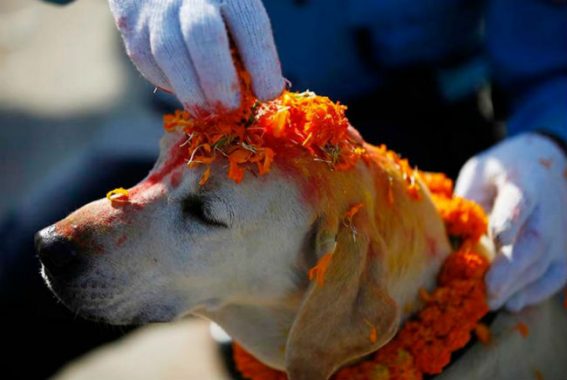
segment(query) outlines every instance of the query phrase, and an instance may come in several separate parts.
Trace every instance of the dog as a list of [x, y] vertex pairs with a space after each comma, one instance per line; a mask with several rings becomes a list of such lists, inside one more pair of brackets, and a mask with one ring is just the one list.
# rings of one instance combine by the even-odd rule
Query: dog
[[[405, 180], [394, 163], [383, 156], [379, 165], [368, 165], [361, 160], [349, 171], [330, 170], [327, 163], [303, 157], [299, 159], [275, 161], [269, 174], [264, 176], [249, 175], [239, 185], [227, 178], [222, 162], [213, 163], [211, 179], [201, 187], [202, 169], [187, 169], [184, 132], [171, 132], [161, 140], [160, 156], [154, 168], [144, 180], [128, 191], [128, 202], [116, 203], [104, 198], [89, 204], [36, 234], [36, 245], [42, 264], [42, 274], [49, 287], [68, 308], [85, 317], [111, 324], [139, 324], [171, 321], [193, 314], [215, 321], [247, 350], [267, 365], [286, 372], [291, 380], [325, 380], [341, 367], [377, 350], [391, 339], [404, 321], [420, 308], [419, 289], [434, 289], [437, 272], [451, 250], [443, 223], [425, 187], [418, 183], [421, 200], [415, 201], [407, 191]], [[326, 272], [323, 284], [310, 280], [308, 272], [328, 253], [333, 253], [333, 259]], [[355, 204], [361, 209], [346, 222], [344, 216]], [[368, 339], [370, 325], [378, 332], [376, 339]], [[498, 368], [500, 355], [493, 352], [492, 360]], [[364, 143], [351, 127], [351, 138]], [[560, 337], [567, 332], [563, 322]], [[370, 152], [377, 148], [363, 145]]]

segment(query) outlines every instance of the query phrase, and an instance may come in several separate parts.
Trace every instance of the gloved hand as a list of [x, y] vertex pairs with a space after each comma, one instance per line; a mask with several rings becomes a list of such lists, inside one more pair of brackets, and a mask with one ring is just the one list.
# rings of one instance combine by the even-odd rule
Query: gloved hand
[[509, 311], [518, 311], [525, 306], [535, 304], [547, 298], [560, 289], [567, 281], [567, 159], [559, 147], [546, 137], [530, 133], [511, 138], [469, 160], [462, 169], [456, 184], [456, 193], [479, 203], [489, 214], [489, 232], [494, 240], [497, 251], [494, 261], [486, 276], [486, 282], [491, 310], [505, 305]]
[[233, 39], [245, 67], [250, 74], [254, 93], [261, 100], [271, 99], [280, 94], [285, 86], [268, 16], [260, 0], [109, 0], [112, 13], [125, 43], [127, 53], [144, 77], [159, 88], [175, 93], [185, 109], [196, 112], [200, 110], [214, 111], [237, 108], [240, 102], [239, 83], [231, 54], [228, 32]]

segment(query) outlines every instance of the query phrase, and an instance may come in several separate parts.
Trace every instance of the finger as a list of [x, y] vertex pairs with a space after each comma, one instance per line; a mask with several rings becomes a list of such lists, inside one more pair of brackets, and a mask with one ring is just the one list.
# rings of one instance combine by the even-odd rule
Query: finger
[[498, 191], [490, 217], [490, 228], [497, 247], [514, 243], [520, 229], [524, 224], [533, 210], [534, 204], [521, 188], [515, 184], [507, 181], [505, 184], [501, 185]]
[[548, 298], [561, 289], [567, 281], [567, 264], [565, 262], [552, 264], [542, 277], [524, 289], [514, 295], [506, 304], [506, 308], [512, 312], [516, 312], [527, 306], [536, 304]]
[[226, 109], [236, 109], [240, 103], [239, 82], [230, 49], [228, 35], [217, 3], [200, 0], [187, 0], [182, 6], [180, 12], [181, 28], [185, 42], [199, 79], [200, 84], [209, 105], [215, 106], [219, 105]]
[[550, 264], [550, 260], [548, 255], [544, 255], [540, 260], [536, 262], [518, 276], [514, 278], [510, 277], [511, 285], [502, 292], [498, 294], [493, 294], [489, 293], [489, 305], [491, 309], [495, 310], [499, 308], [510, 299], [510, 297], [538, 279], [546, 272]]
[[283, 90], [285, 85], [268, 15], [260, 0], [251, 0], [249, 1], [235, 1], [225, 2], [222, 6], [222, 11], [231, 34], [234, 39], [245, 67], [251, 76], [254, 93], [260, 100], [270, 100], [278, 96]]
[[495, 187], [488, 181], [484, 172], [485, 165], [481, 159], [476, 157], [469, 160], [462, 168], [458, 176], [455, 188], [455, 194], [474, 201], [480, 205], [486, 212], [490, 212], [495, 194]]
[[122, 35], [126, 50], [127, 55], [134, 64], [140, 73], [150, 82], [157, 87], [170, 92], [172, 91], [171, 85], [153, 57], [151, 50], [149, 33], [147, 25], [142, 26], [140, 30], [135, 33], [125, 32], [124, 28], [129, 28], [131, 27], [126, 25], [124, 20], [122, 24], [119, 28], [122, 32]]
[[540, 217], [540, 213], [535, 213], [528, 221], [520, 233], [514, 245], [508, 245], [500, 248], [491, 265], [486, 277], [487, 288], [490, 294], [503, 296], [508, 294], [514, 283], [521, 280], [520, 275], [541, 258], [546, 252], [548, 245], [540, 232], [541, 227], [539, 225]]
[[159, 66], [168, 79], [173, 91], [186, 109], [193, 112], [204, 109], [206, 105], [205, 95], [201, 89], [197, 78], [197, 74], [190, 59], [188, 51], [181, 34], [178, 15], [177, 2], [171, 2], [162, 8], [157, 8], [150, 25], [150, 40], [151, 50], [156, 61]]

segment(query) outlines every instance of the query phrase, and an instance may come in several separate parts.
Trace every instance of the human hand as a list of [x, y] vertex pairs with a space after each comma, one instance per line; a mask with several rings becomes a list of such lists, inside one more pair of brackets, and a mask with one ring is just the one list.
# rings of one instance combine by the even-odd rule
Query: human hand
[[548, 138], [535, 134], [524, 134], [507, 140], [469, 160], [461, 170], [456, 186], [456, 193], [479, 203], [489, 213], [489, 233], [495, 242], [496, 256], [486, 276], [486, 282], [490, 307], [494, 310], [504, 305], [511, 311], [519, 311], [524, 307], [545, 300], [567, 283], [567, 159], [562, 151]]
[[253, 92], [260, 100], [269, 100], [280, 94], [285, 86], [268, 16], [260, 0], [109, 0], [112, 12], [125, 44], [128, 55], [145, 78], [158, 87], [175, 94], [187, 110], [197, 112], [201, 110], [212, 111], [237, 108], [240, 103], [238, 76], [232, 59], [228, 30], [237, 48], [246, 70], [251, 74]]

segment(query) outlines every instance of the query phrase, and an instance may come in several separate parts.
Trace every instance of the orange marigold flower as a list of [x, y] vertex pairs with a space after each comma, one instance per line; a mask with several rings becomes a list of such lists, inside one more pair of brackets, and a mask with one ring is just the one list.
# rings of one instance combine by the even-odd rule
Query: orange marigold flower
[[482, 279], [483, 276], [489, 264], [486, 258], [472, 251], [459, 251], [447, 257], [447, 258], [441, 269], [438, 279], [440, 284], [447, 284], [456, 279]]
[[486, 233], [488, 222], [484, 211], [479, 205], [472, 201], [458, 197], [447, 199], [443, 197], [432, 195], [432, 198], [438, 209], [445, 223], [447, 232], [450, 236], [459, 237], [465, 240], [469, 240], [476, 243], [482, 235]]
[[419, 174], [422, 179], [432, 194], [442, 196], [450, 199], [453, 195], [453, 181], [444, 174], [442, 173], [430, 172], [426, 172], [420, 171]]

